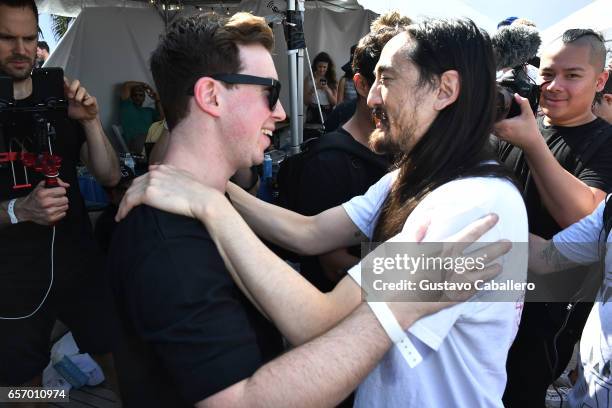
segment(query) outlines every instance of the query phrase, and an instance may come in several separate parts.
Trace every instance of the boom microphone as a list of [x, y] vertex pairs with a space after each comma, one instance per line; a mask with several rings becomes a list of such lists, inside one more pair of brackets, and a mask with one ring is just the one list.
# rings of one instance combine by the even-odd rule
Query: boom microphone
[[527, 25], [517, 24], [503, 27], [494, 34], [491, 39], [495, 57], [497, 70], [501, 70], [505, 68], [513, 68], [524, 64], [536, 55], [541, 42], [537, 29]]

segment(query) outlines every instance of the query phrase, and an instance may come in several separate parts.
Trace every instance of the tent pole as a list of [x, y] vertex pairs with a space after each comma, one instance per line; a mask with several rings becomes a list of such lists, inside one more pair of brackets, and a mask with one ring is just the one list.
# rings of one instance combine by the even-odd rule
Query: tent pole
[[[290, 118], [291, 140], [291, 149], [290, 154], [292, 155], [299, 152], [301, 135], [299, 132], [299, 127], [298, 123], [300, 119], [298, 112], [298, 93], [297, 62], [297, 50], [288, 50], [289, 85], [290, 95]], [[295, 0], [287, 0], [287, 10], [295, 11]]]
[[[298, 141], [300, 145], [303, 141], [304, 117], [304, 106], [303, 102], [304, 84], [303, 80], [304, 76], [304, 48], [298, 50], [297, 59], [297, 90], [298, 122]], [[297, 0], [297, 11], [303, 13], [305, 9], [305, 5], [304, 0]]]

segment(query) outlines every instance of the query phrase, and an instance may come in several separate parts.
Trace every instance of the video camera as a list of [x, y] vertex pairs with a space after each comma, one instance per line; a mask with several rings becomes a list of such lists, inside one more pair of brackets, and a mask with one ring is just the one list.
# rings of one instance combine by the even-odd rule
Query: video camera
[[[6, 153], [0, 153], [0, 163], [9, 162], [12, 168], [13, 180], [13, 189], [31, 187], [27, 174], [27, 168], [45, 174], [47, 187], [54, 187], [58, 185], [57, 178], [62, 158], [52, 153], [52, 140], [56, 133], [51, 125], [52, 121], [67, 118], [68, 103], [64, 94], [64, 77], [62, 68], [42, 68], [32, 70], [32, 94], [31, 103], [25, 104], [15, 101], [13, 90], [13, 78], [6, 76], [0, 76], [0, 138], [6, 146], [2, 146], [0, 151], [6, 151]], [[33, 130], [31, 149], [27, 152], [21, 144], [21, 151], [13, 151], [12, 143], [7, 141], [6, 132], [16, 128], [24, 124], [30, 124]], [[19, 184], [16, 179], [14, 165], [16, 161], [21, 161], [24, 167], [25, 183]], [[9, 136], [7, 140], [12, 140]]]
[[496, 70], [512, 69], [505, 73], [498, 81], [496, 108], [496, 122], [507, 118], [511, 118], [521, 114], [520, 106], [513, 97], [517, 93], [528, 100], [534, 115], [538, 112], [540, 93], [540, 86], [534, 80], [530, 78], [527, 72], [528, 61], [536, 55], [541, 42], [538, 32], [535, 28], [524, 25], [509, 25], [501, 28], [491, 39], [496, 61]]

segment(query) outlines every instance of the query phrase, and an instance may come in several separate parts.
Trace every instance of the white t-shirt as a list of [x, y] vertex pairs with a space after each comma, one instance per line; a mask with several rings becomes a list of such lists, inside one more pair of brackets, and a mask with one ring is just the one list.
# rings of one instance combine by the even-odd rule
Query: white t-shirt
[[310, 104], [317, 104], [317, 100], [314, 94], [313, 89], [318, 94], [319, 98], [319, 103], [322, 105], [327, 106], [325, 105], [330, 105], [330, 101], [326, 91], [322, 89], [318, 89], [312, 86], [312, 82], [308, 81], [307, 85], [309, 88], [310, 92], [313, 92], [310, 102]]
[[[612, 355], [612, 246], [612, 233], [606, 239], [608, 248], [605, 260], [605, 275], [595, 303], [584, 327], [580, 342], [579, 363], [579, 375], [577, 383], [572, 389], [568, 397], [570, 407], [591, 407], [595, 408], [612, 407], [612, 369], [611, 365]], [[606, 202], [602, 202], [593, 213], [555, 235], [553, 239], [556, 248], [567, 258], [579, 264], [591, 264], [600, 260], [600, 235], [603, 230], [603, 212]]]
[[[394, 346], [358, 388], [355, 405], [361, 407], [502, 407], [502, 397], [506, 382], [506, 357], [517, 331], [521, 313], [523, 297], [522, 292], [514, 302], [465, 302], [419, 320], [407, 330], [409, 337], [423, 358], [422, 362], [413, 368], [408, 366], [398, 350]], [[432, 220], [424, 241], [435, 242], [443, 241], [475, 220], [489, 213], [496, 213], [500, 217], [497, 225], [481, 238], [480, 242], [493, 242], [503, 238], [523, 244], [514, 245], [510, 253], [500, 259], [504, 270], [514, 269], [514, 281], [518, 274], [525, 282], [527, 268], [526, 243], [528, 239], [527, 215], [521, 195], [510, 182], [497, 178], [474, 177], [452, 181], [436, 189], [423, 199], [406, 220], [403, 231], [392, 240], [401, 240], [402, 236], [411, 236], [412, 230], [428, 219]], [[356, 197], [343, 205], [349, 216], [362, 232], [371, 238], [382, 204], [397, 176], [397, 171], [386, 175], [362, 196]], [[348, 271], [352, 278], [361, 284], [361, 271], [359, 265]]]

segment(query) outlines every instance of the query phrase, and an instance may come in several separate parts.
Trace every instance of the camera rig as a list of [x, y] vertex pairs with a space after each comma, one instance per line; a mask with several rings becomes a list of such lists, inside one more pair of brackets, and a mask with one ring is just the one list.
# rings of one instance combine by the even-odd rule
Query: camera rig
[[[60, 156], [53, 153], [52, 143], [56, 135], [51, 121], [67, 117], [68, 104], [63, 92], [63, 70], [58, 68], [33, 69], [32, 76], [32, 104], [24, 106], [15, 102], [13, 94], [13, 81], [11, 77], [0, 76], [0, 140], [4, 141], [6, 152], [0, 153], [0, 164], [9, 163], [11, 168], [14, 190], [32, 187], [28, 174], [28, 170], [43, 174], [45, 178], [45, 187], [49, 188], [58, 186], [58, 178], [62, 160]], [[17, 126], [29, 123], [32, 129], [30, 152], [26, 150], [23, 143], [17, 142], [18, 151], [13, 151], [14, 139], [5, 133]], [[22, 163], [24, 174], [23, 182], [18, 182], [15, 167], [18, 162]]]

